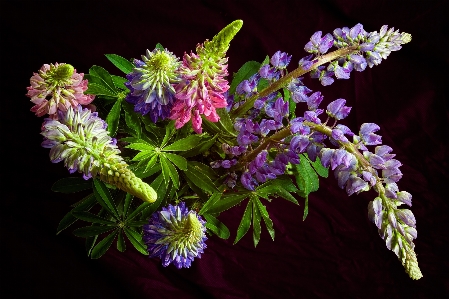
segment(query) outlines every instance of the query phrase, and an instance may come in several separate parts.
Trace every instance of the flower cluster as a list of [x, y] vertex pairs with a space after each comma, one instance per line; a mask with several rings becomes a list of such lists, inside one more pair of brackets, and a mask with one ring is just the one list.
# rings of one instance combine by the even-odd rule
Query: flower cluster
[[[308, 194], [319, 185], [317, 173], [327, 177], [327, 167], [332, 170], [339, 186], [350, 196], [373, 189], [378, 195], [368, 205], [368, 217], [376, 226], [387, 247], [395, 253], [413, 280], [422, 277], [416, 258], [413, 241], [417, 237], [416, 220], [410, 209], [397, 208], [404, 204], [411, 206], [411, 193], [400, 191], [397, 183], [402, 177], [401, 164], [392, 153], [392, 148], [383, 143], [376, 123], [363, 123], [358, 133], [338, 122], [348, 117], [351, 109], [341, 97], [324, 106], [321, 91], [314, 92], [303, 84], [301, 76], [308, 72], [325, 86], [333, 83], [335, 79], [349, 79], [352, 70], [361, 71], [378, 64], [411, 40], [411, 36], [383, 26], [379, 32], [366, 32], [361, 24], [336, 29], [331, 33], [315, 32], [303, 49], [309, 54], [299, 60], [297, 69], [287, 72], [292, 56], [279, 50], [261, 64], [253, 61], [244, 65], [235, 76], [232, 85], [228, 81], [228, 59], [226, 55], [230, 42], [243, 25], [239, 20], [228, 25], [209, 41], [196, 45], [196, 52], [185, 53], [181, 61], [172, 53], [158, 45], [133, 63], [115, 54], [106, 57], [126, 74], [126, 78], [110, 75], [104, 68], [99, 72], [90, 72], [90, 92], [111, 101], [116, 101], [104, 121], [99, 117], [105, 111], [94, 112], [80, 106], [92, 103], [95, 95], [84, 95], [88, 82], [69, 64], [44, 65], [32, 78], [27, 94], [35, 105], [31, 110], [39, 116], [49, 114], [42, 125], [43, 147], [50, 149], [50, 159], [54, 163], [63, 161], [70, 173], [82, 172], [84, 179], [99, 178], [108, 184], [94, 184], [96, 200], [104, 207], [97, 216], [77, 207], [73, 216], [85, 220], [92, 220], [100, 225], [79, 229], [78, 233], [89, 237], [111, 230], [109, 218], [119, 221], [116, 231], [99, 243], [102, 247], [119, 233], [118, 250], [124, 250], [123, 232], [138, 250], [145, 252], [144, 245], [150, 257], [160, 257], [163, 267], [173, 264], [178, 268], [189, 268], [196, 257], [200, 258], [206, 247], [206, 218], [209, 231], [223, 237], [229, 234], [225, 226], [215, 217], [222, 211], [248, 198], [248, 205], [241, 223], [253, 219], [255, 246], [260, 238], [260, 223], [262, 218], [272, 236], [274, 231], [267, 211], [260, 198], [279, 196], [296, 203], [295, 193], [305, 198], [305, 217], [307, 212]], [[108, 136], [107, 123], [111, 132], [118, 132], [119, 145], [140, 152], [132, 156], [120, 152], [116, 139]], [[145, 219], [142, 239], [134, 227]], [[298, 114], [296, 103], [305, 103], [307, 107], [303, 114]], [[134, 207], [131, 195], [148, 202]], [[128, 193], [115, 191], [108, 195], [107, 189], [116, 187]], [[240, 225], [236, 242], [245, 233]], [[169, 206], [157, 210], [162, 201]], [[96, 256], [102, 249], [92, 249]], [[185, 126], [190, 121], [193, 130]], [[141, 179], [152, 181], [151, 186]], [[289, 177], [296, 177], [296, 185]]]
[[83, 80], [84, 73], [77, 73], [75, 69], [69, 64], [62, 63], [60, 64], [56, 63], [54, 64], [44, 64], [41, 68], [38, 73], [34, 73], [30, 80], [31, 85], [28, 89], [27, 96], [31, 98], [31, 102], [35, 104], [30, 110], [40, 117], [48, 113], [50, 118], [57, 119], [58, 115], [57, 110], [67, 111], [69, 107], [76, 108], [79, 104], [88, 106], [94, 99], [95, 95], [85, 95], [84, 93], [87, 89], [87, 80]]
[[184, 54], [183, 61], [179, 71], [181, 78], [181, 82], [175, 85], [176, 95], [176, 99], [170, 115], [170, 119], [175, 120], [175, 127], [178, 129], [182, 127], [190, 120], [192, 120], [192, 128], [197, 134], [202, 132], [202, 114], [208, 120], [212, 122], [217, 122], [220, 118], [216, 111], [217, 108], [224, 108], [228, 106], [227, 100], [224, 93], [229, 89], [228, 81], [223, 78], [228, 75], [227, 68], [227, 60], [224, 56], [229, 46], [229, 43], [242, 26], [242, 21], [235, 21], [226, 27], [210, 41], [197, 45], [196, 53]]
[[147, 224], [143, 226], [143, 240], [147, 246], [150, 257], [157, 257], [161, 258], [163, 266], [165, 267], [172, 263], [178, 268], [189, 268], [192, 262], [196, 257], [200, 258], [206, 247], [205, 241], [207, 240], [205, 233], [205, 221], [193, 211], [189, 211], [184, 202], [177, 204], [179, 205], [164, 207], [161, 211], [154, 213]]
[[[322, 65], [311, 72], [311, 78], [318, 78], [323, 86], [331, 85], [334, 82], [333, 75], [338, 79], [349, 79], [351, 71], [355, 70], [360, 72], [365, 70], [367, 66], [372, 67], [381, 63], [382, 59], [386, 59], [392, 51], [396, 51], [401, 49], [402, 45], [411, 41], [411, 35], [406, 33], [400, 33], [392, 28], [388, 29], [386, 25], [382, 27], [379, 33], [376, 31], [368, 33], [363, 28], [363, 24], [358, 24], [351, 28], [346, 27], [338, 28], [333, 31], [333, 36], [328, 33], [325, 37], [321, 37], [322, 33], [321, 31], [316, 32], [312, 37], [310, 42], [305, 47], [306, 51], [313, 54], [320, 55], [326, 53], [333, 45], [337, 48], [352, 47], [356, 47], [357, 52], [342, 57], [330, 63], [327, 68]], [[310, 61], [311, 57], [305, 60]]]
[[43, 147], [50, 148], [50, 158], [53, 163], [57, 163], [63, 160], [70, 173], [78, 172], [83, 173], [84, 180], [100, 175], [101, 179], [148, 202], [155, 202], [157, 195], [154, 189], [140, 179], [136, 177], [132, 171], [128, 169], [127, 165], [119, 155], [120, 151], [117, 147], [117, 140], [110, 137], [106, 130], [107, 124], [100, 118], [96, 112], [91, 112], [88, 108], [83, 109], [79, 106], [76, 108], [69, 107], [66, 112], [58, 111], [58, 120], [47, 118], [43, 124], [41, 134], [46, 138], [42, 143]]
[[179, 81], [177, 71], [179, 64], [178, 59], [170, 52], [167, 50], [156, 49], [152, 51], [147, 50], [146, 55], [142, 55], [142, 60], [134, 59], [134, 65], [135, 67], [132, 72], [127, 75], [128, 82], [124, 84], [130, 91], [125, 100], [134, 105], [134, 111], [138, 112], [143, 115], [149, 114], [151, 120], [155, 123], [160, 119], [166, 119], [170, 114], [173, 104], [175, 96], [175, 91], [172, 85]]

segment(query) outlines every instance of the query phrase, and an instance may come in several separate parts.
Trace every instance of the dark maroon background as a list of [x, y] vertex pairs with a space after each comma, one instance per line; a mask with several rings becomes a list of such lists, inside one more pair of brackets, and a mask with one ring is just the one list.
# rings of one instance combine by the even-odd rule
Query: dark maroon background
[[[128, 1], [114, 3], [67, 1], [1, 1], [1, 108], [2, 150], [1, 243], [1, 298], [183, 298], [441, 298], [449, 294], [448, 271], [448, 178], [448, 107], [447, 103], [448, 35], [445, 11], [449, 11], [446, 1], [293, 1], [289, 4], [285, 1], [190, 1], [180, 4], [175, 1], [144, 1], [140, 4]], [[121, 74], [102, 54], [113, 53], [129, 58], [139, 56], [159, 42], [178, 56], [195, 48], [196, 44], [214, 36], [220, 29], [235, 19], [243, 19], [244, 25], [228, 51], [230, 73], [235, 72], [247, 60], [261, 61], [279, 49], [293, 55], [291, 70], [305, 53], [303, 47], [315, 31], [332, 32], [335, 28], [363, 23], [367, 31], [379, 30], [384, 23], [412, 34], [412, 42], [398, 52], [394, 52], [380, 65], [324, 88], [316, 80], [304, 79], [310, 89], [323, 91], [326, 105], [337, 98], [345, 98], [353, 108], [350, 116], [342, 122], [356, 131], [363, 122], [374, 122], [380, 125], [384, 143], [390, 145], [401, 162], [404, 175], [398, 187], [413, 194], [413, 211], [417, 220], [416, 252], [424, 277], [418, 281], [411, 280], [394, 254], [388, 250], [367, 217], [367, 204], [376, 195], [372, 192], [350, 197], [338, 188], [333, 177], [323, 181], [320, 190], [310, 196], [308, 219], [302, 221], [303, 199], [299, 207], [279, 198], [266, 205], [277, 233], [273, 243], [264, 227], [260, 244], [254, 250], [251, 231], [236, 245], [232, 245], [244, 206], [237, 207], [222, 214], [220, 218], [231, 229], [231, 238], [227, 240], [211, 237], [204, 255], [189, 269], [178, 270], [171, 266], [163, 268], [158, 259], [147, 259], [130, 246], [123, 255], [113, 247], [100, 260], [90, 260], [85, 253], [83, 239], [73, 236], [70, 229], [56, 236], [56, 227], [70, 205], [80, 199], [81, 195], [67, 196], [51, 192], [51, 185], [58, 179], [69, 175], [62, 164], [50, 164], [47, 149], [41, 148], [40, 126], [42, 121], [29, 112], [32, 105], [25, 96], [30, 76], [45, 63], [64, 62], [74, 65], [78, 72], [87, 72], [90, 66], [97, 64], [116, 74]]]

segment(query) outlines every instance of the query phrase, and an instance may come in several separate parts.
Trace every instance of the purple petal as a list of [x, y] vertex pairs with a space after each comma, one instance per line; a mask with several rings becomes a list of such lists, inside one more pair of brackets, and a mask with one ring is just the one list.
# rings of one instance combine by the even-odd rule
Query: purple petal
[[313, 110], [317, 109], [319, 105], [322, 101], [324, 97], [321, 94], [321, 92], [316, 92], [309, 96], [308, 100], [307, 98], [307, 103], [309, 110]]
[[397, 193], [397, 200], [402, 202], [406, 204], [411, 207], [412, 205], [412, 196], [409, 192], [405, 191], [402, 191]]
[[411, 227], [415, 227], [416, 225], [416, 220], [413, 214], [410, 210], [406, 209], [400, 209], [396, 211], [396, 214], [399, 219], [407, 225]]
[[324, 167], [329, 167], [330, 165], [331, 159], [335, 151], [334, 149], [325, 148], [321, 149], [319, 156], [320, 155], [321, 162]]

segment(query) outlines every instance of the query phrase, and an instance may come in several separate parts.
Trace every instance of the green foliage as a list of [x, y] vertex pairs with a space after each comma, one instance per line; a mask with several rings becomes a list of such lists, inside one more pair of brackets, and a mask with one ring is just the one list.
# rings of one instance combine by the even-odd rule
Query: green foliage
[[124, 58], [118, 55], [114, 54], [105, 54], [105, 55], [109, 61], [110, 61], [119, 69], [126, 74], [127, 74], [131, 73], [134, 67], [134, 65], [130, 62]]
[[305, 154], [301, 154], [301, 163], [294, 166], [293, 171], [299, 190], [298, 194], [305, 199], [305, 204], [304, 209], [303, 220], [305, 220], [308, 214], [308, 197], [311, 192], [317, 191], [319, 187], [319, 183], [318, 174], [321, 176], [326, 177], [328, 176], [328, 169], [322, 166], [319, 158], [313, 163]]
[[69, 178], [64, 178], [59, 180], [52, 185], [51, 190], [55, 192], [68, 193], [73, 193], [85, 190], [91, 189], [92, 185], [91, 181], [84, 180], [83, 178], [75, 177], [67, 177]]
[[212, 232], [219, 237], [223, 239], [228, 239], [230, 235], [230, 232], [228, 228], [221, 222], [216, 218], [213, 216], [209, 214], [205, 214], [203, 215], [207, 222], [206, 223], [206, 228], [207, 228]]
[[[67, 228], [77, 220], [81, 220], [92, 224], [91, 225], [79, 228], [73, 232], [76, 236], [86, 238], [86, 246], [87, 254], [93, 259], [97, 259], [106, 253], [117, 236], [117, 249], [122, 252], [126, 250], [124, 235], [126, 236], [134, 247], [143, 254], [147, 254], [145, 245], [142, 240], [141, 230], [136, 230], [136, 227], [140, 227], [147, 222], [148, 217], [156, 210], [165, 194], [160, 189], [166, 189], [166, 186], [162, 184], [152, 184], [158, 194], [158, 200], [152, 204], [145, 202], [138, 201], [139, 205], [133, 202], [133, 196], [118, 189], [110, 189], [101, 181], [94, 179], [93, 184], [93, 194], [88, 195], [71, 210], [61, 221], [56, 232], [58, 233]], [[79, 186], [70, 180], [65, 180], [60, 182], [55, 186], [63, 190], [77, 190], [71, 186]], [[97, 203], [102, 207], [98, 212], [91, 212]], [[160, 179], [154, 181], [161, 183]]]

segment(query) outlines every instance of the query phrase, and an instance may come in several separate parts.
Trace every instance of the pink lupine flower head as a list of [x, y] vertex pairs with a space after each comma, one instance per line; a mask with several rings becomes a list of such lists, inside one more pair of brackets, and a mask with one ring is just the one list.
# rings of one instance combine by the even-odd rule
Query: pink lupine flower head
[[40, 117], [47, 114], [53, 119], [58, 119], [58, 110], [65, 111], [71, 106], [75, 108], [79, 105], [89, 105], [94, 99], [95, 95], [87, 95], [83, 92], [87, 90], [87, 85], [88, 81], [83, 79], [84, 74], [76, 72], [72, 65], [63, 63], [45, 64], [40, 69], [38, 73], [34, 73], [30, 80], [31, 86], [27, 87], [28, 91], [26, 95], [31, 98], [31, 102], [35, 104], [30, 110]]
[[242, 25], [242, 21], [235, 21], [227, 26], [221, 31], [210, 41], [206, 40], [205, 44], [198, 44], [196, 48], [196, 53], [184, 54], [183, 61], [178, 71], [180, 75], [181, 81], [175, 85], [176, 99], [169, 118], [175, 121], [175, 127], [179, 129], [192, 119], [192, 126], [195, 132], [199, 134], [202, 132], [202, 114], [208, 120], [212, 122], [218, 122], [219, 118], [216, 109], [227, 107], [227, 100], [224, 93], [230, 88], [228, 82], [224, 77], [228, 75], [227, 66], [228, 59], [224, 57], [230, 42], [235, 35], [240, 29]]

